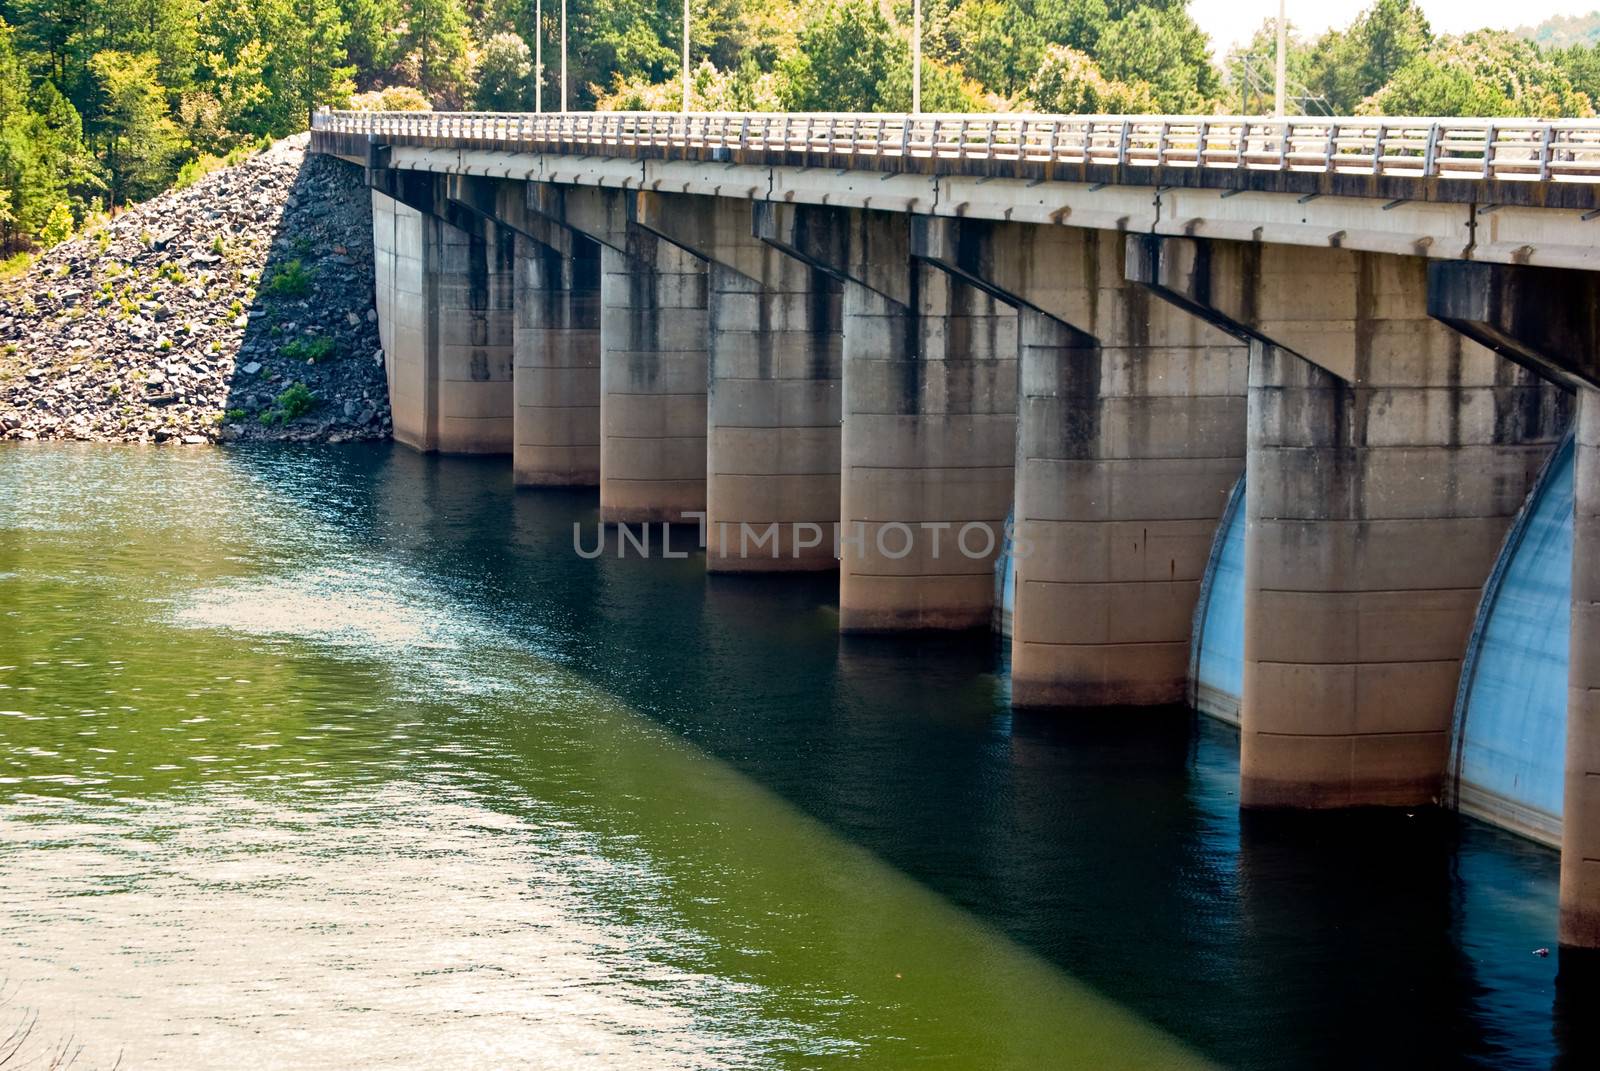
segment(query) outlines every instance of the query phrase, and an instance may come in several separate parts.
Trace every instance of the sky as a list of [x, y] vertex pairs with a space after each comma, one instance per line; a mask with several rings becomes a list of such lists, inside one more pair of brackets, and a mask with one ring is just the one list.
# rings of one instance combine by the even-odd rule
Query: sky
[[[1514, 4], [1501, 0], [1422, 0], [1421, 6], [1435, 32], [1457, 33], [1480, 28], [1510, 29], [1539, 23], [1554, 14], [1577, 15], [1600, 9], [1600, 0], [1518, 0]], [[1276, 17], [1278, 0], [1190, 0], [1189, 10], [1200, 26], [1211, 35], [1214, 51], [1219, 58], [1234, 44], [1246, 41], [1267, 17]], [[1297, 33], [1315, 35], [1332, 26], [1345, 26], [1361, 11], [1370, 6], [1373, 0], [1287, 0], [1287, 19]]]

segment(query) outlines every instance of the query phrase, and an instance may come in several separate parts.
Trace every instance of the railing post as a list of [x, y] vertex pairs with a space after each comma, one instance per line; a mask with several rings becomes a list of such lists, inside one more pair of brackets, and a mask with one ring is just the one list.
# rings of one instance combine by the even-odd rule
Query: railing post
[[1116, 158], [1116, 165], [1120, 168], [1126, 165], [1128, 155], [1131, 126], [1130, 121], [1122, 120], [1120, 127]]
[[1059, 120], [1052, 120], [1047, 138], [1046, 151], [1047, 159], [1054, 161], [1058, 145], [1059, 131]]
[[901, 131], [901, 155], [905, 157], [910, 155], [911, 135], [911, 131], [912, 121], [909, 115], [902, 116]]
[[1373, 174], [1381, 174], [1386, 129], [1385, 124], [1379, 122], [1376, 127], [1374, 143], [1372, 166], [1371, 170]]
[[1242, 118], [1240, 125], [1238, 152], [1235, 168], [1240, 169], [1246, 168], [1246, 161], [1249, 145], [1250, 121]]
[[1481, 175], [1484, 180], [1492, 177], [1495, 135], [1495, 125], [1492, 121], [1485, 126], [1482, 170]]
[[1547, 124], [1542, 128], [1539, 158], [1539, 177], [1541, 181], [1548, 181], [1551, 173], [1551, 162], [1554, 132], [1554, 126]]
[[1422, 178], [1433, 177], [1437, 169], [1437, 152], [1441, 125], [1437, 122], [1430, 124], [1424, 154]]

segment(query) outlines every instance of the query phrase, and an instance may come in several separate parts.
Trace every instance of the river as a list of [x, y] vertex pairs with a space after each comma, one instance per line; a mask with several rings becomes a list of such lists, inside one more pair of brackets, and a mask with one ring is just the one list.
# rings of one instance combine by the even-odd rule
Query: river
[[701, 559], [583, 558], [572, 550], [575, 521], [593, 542], [594, 493], [513, 491], [505, 461], [426, 458], [391, 446], [195, 449], [23, 445], [0, 448], [0, 986], [0, 1038], [23, 1017], [35, 1023], [28, 1045], [82, 1047], [77, 1067], [355, 1066], [693, 1068], [1552, 1067], [1571, 1031], [1555, 1008], [1554, 932], [1556, 855], [1453, 816], [1423, 812], [1239, 817], [1236, 732], [1187, 712], [1119, 710], [1028, 718], [1009, 711], [1004, 660], [984, 638], [840, 638], [834, 577], [707, 577]]

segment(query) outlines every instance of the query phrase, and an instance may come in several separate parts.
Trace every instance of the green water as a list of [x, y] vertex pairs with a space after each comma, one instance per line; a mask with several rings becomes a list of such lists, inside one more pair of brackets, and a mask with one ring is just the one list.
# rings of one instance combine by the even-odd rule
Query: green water
[[[891, 798], [803, 808], [804, 791], [777, 791], [759, 769], [850, 745], [831, 704], [844, 677], [870, 698], [877, 664], [901, 656], [872, 649], [843, 670], [830, 609], [816, 587], [777, 587], [772, 609], [751, 608], [767, 588], [724, 591], [750, 615], [718, 623], [698, 561], [581, 562], [563, 545], [572, 520], [594, 516], [583, 497], [510, 495], [496, 469], [405, 458], [386, 449], [255, 453], [56, 447], [0, 449], [0, 968], [14, 1011], [38, 1015], [33, 1042], [83, 1045], [79, 1066], [140, 1066], [745, 1067], [1197, 1067], [1202, 1050], [1018, 937], [1003, 919], [972, 910], [825, 816], [899, 805]], [[672, 722], [696, 717], [698, 687], [721, 703], [729, 681], [708, 681], [702, 662], [746, 627], [763, 630], [773, 665], [744, 667], [754, 679], [783, 678], [787, 717], [822, 723], [751, 760], [736, 717], [692, 733]], [[955, 683], [929, 681], [934, 691], [993, 706], [995, 677], [957, 661]], [[953, 785], [936, 763], [922, 768], [929, 798], [948, 797]]]

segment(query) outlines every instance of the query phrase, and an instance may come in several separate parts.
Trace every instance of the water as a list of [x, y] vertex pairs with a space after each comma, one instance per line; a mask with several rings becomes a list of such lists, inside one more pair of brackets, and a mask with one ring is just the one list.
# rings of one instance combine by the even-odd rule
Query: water
[[1359, 814], [1238, 819], [1236, 734], [1181, 710], [1025, 718], [1008, 711], [1004, 665], [981, 639], [840, 640], [833, 577], [714, 578], [689, 560], [579, 559], [570, 526], [597, 517], [593, 494], [513, 492], [504, 462], [429, 459], [386, 447], [179, 451], [57, 446], [0, 449], [0, 914], [1, 1038], [20, 1015], [37, 1016], [32, 1044], [83, 1045], [79, 1067], [122, 1066], [789, 1067], [1548, 1067], [1575, 1052], [1581, 1013], [1556, 1014], [1554, 935], [1556, 856], [1501, 833], [1439, 815]]

